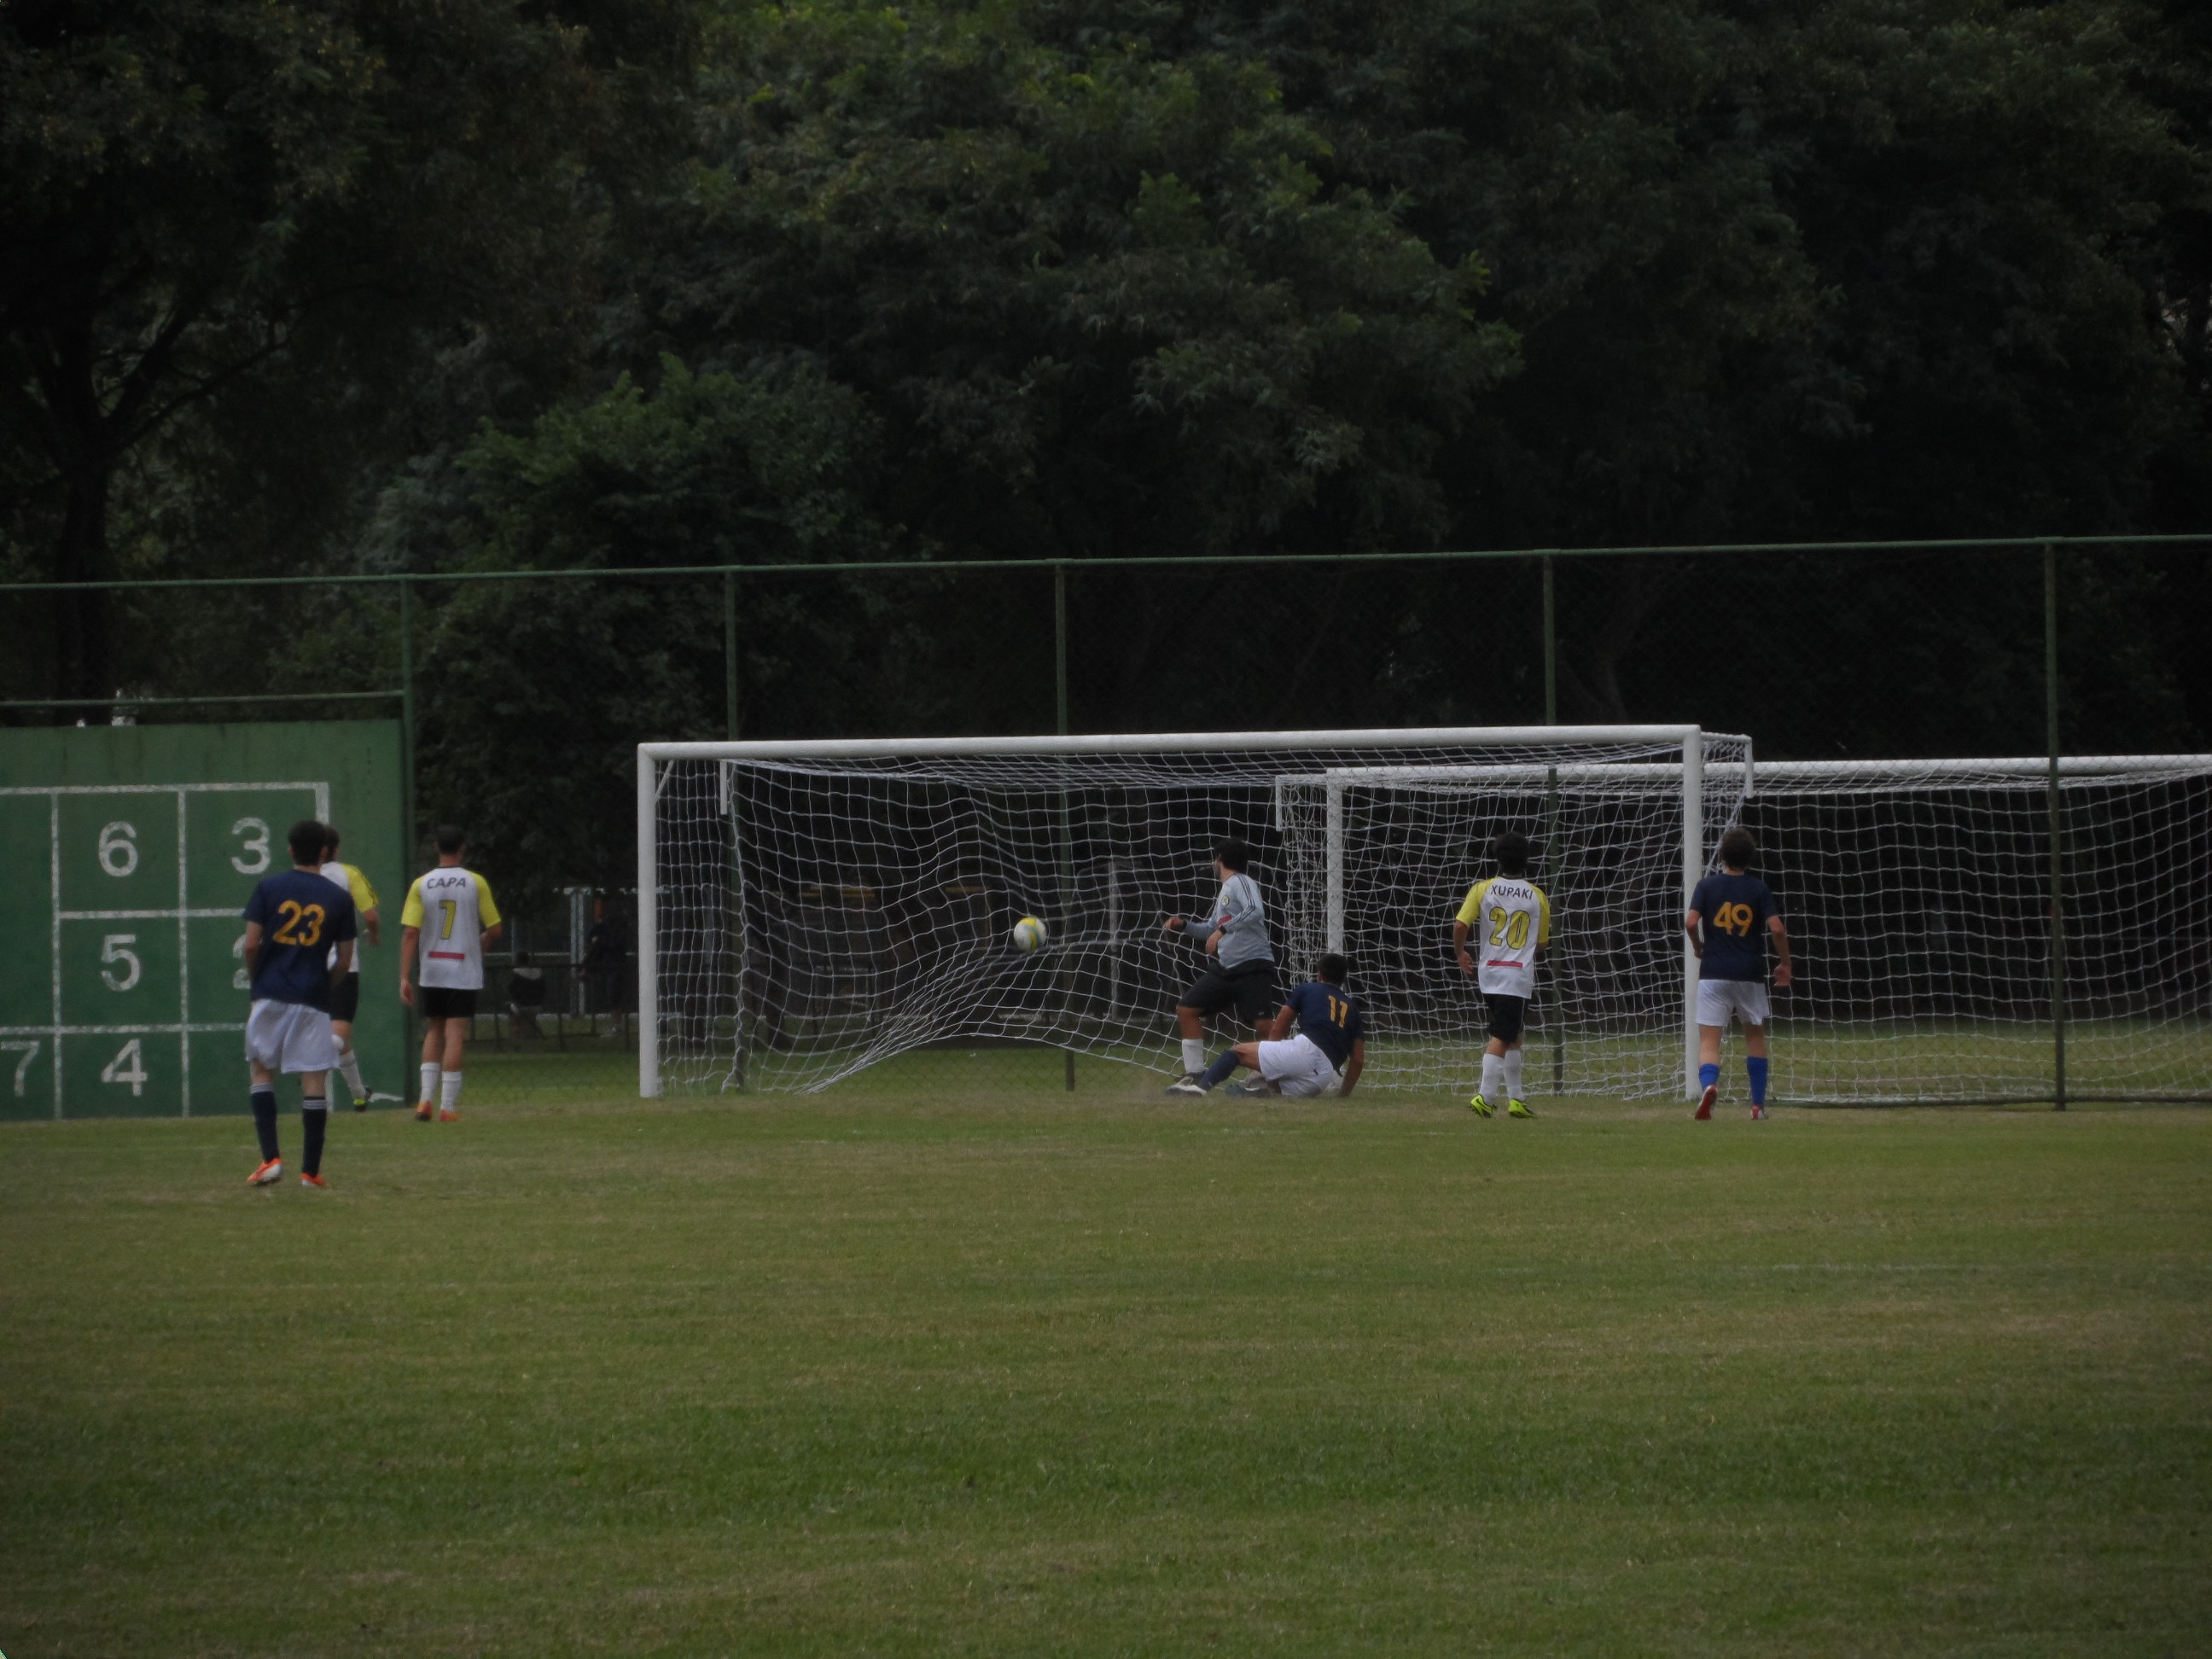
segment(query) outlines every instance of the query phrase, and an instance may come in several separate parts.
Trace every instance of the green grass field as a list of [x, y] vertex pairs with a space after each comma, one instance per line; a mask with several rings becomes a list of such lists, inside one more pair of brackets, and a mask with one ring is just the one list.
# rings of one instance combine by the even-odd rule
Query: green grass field
[[462, 1125], [425, 1128], [392, 1111], [337, 1121], [326, 1193], [246, 1188], [252, 1139], [244, 1120], [37, 1123], [1, 1127], [0, 1650], [31, 1656], [746, 1654], [2197, 1653], [2212, 1621], [2212, 1114], [2193, 1111], [1808, 1113], [1692, 1125], [1680, 1110], [1571, 1102], [1534, 1123], [1479, 1122], [1446, 1102], [1166, 1105], [1124, 1070], [1089, 1065], [1069, 1097], [1049, 1056], [927, 1055], [819, 1098], [642, 1105], [611, 1097], [471, 1109]]

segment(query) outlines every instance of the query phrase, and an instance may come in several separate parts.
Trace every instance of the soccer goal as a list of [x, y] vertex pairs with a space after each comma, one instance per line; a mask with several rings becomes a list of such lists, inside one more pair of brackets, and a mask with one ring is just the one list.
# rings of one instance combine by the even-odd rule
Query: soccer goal
[[[1752, 754], [1747, 739], [1686, 726], [1556, 726], [1016, 738], [641, 744], [639, 766], [640, 1091], [814, 1090], [906, 1050], [967, 1039], [1023, 1039], [1168, 1071], [1176, 1054], [1173, 1004], [1202, 965], [1194, 946], [1160, 930], [1165, 914], [1202, 912], [1213, 896], [1210, 849], [1225, 836], [1250, 843], [1285, 986], [1330, 949], [1346, 952], [1370, 1024], [1365, 1087], [1463, 1091], [1479, 1075], [1482, 1012], [1449, 949], [1453, 916], [1498, 832], [1519, 829], [1540, 848], [1533, 875], [1554, 897], [1554, 939], [1528, 1035], [1530, 1081], [1552, 1093], [1680, 1096], [1696, 1066], [1681, 908], [1721, 831], [1737, 818]], [[1024, 915], [1044, 922], [1042, 948], [1017, 949], [1012, 927]]]
[[1742, 820], [1762, 843], [1761, 871], [1776, 887], [1802, 971], [1798, 987], [1776, 998], [1773, 1093], [1790, 1103], [2052, 1101], [2062, 1070], [2071, 1100], [2212, 1100], [2212, 755], [2064, 758], [2058, 763], [2056, 871], [2050, 761], [2040, 759], [1759, 763], [1741, 802]]

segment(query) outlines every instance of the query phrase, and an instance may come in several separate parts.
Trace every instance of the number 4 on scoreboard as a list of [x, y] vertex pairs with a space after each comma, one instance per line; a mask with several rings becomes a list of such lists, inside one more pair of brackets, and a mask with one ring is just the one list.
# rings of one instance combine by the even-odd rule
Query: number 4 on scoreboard
[[106, 1083], [129, 1085], [134, 1097], [141, 1096], [148, 1077], [143, 1066], [141, 1040], [135, 1036], [128, 1041], [100, 1073], [100, 1081]]

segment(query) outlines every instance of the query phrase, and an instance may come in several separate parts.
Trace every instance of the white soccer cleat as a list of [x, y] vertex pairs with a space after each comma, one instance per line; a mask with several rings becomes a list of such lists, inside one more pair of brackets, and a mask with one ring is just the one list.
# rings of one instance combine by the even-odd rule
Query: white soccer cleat
[[1203, 1097], [1208, 1093], [1206, 1085], [1194, 1076], [1188, 1076], [1168, 1086], [1165, 1092], [1171, 1095]]

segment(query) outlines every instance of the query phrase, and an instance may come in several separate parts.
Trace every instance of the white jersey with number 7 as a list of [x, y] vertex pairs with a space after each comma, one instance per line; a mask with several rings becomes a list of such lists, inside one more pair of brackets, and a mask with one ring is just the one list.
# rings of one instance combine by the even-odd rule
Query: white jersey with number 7
[[419, 928], [419, 981], [422, 986], [460, 989], [481, 989], [484, 982], [482, 941], [483, 929], [499, 924], [501, 916], [488, 884], [481, 876], [459, 866], [441, 866], [417, 878], [409, 891], [401, 919], [403, 927]]

